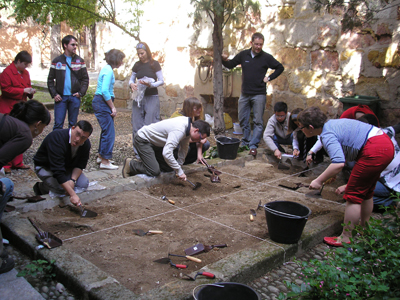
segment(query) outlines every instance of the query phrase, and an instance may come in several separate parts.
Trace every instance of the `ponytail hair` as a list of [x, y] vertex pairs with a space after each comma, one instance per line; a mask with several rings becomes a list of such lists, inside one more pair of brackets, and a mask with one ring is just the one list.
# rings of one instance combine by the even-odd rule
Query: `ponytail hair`
[[19, 102], [14, 105], [12, 110], [9, 115], [22, 121], [30, 125], [31, 125], [40, 121], [44, 124], [48, 125], [51, 120], [51, 116], [48, 110], [43, 104], [36, 100], [30, 100], [26, 102]]

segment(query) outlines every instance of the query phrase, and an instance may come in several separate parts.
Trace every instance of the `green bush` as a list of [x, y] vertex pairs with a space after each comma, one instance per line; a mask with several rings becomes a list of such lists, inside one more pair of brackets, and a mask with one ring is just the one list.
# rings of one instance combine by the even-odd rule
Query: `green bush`
[[[342, 248], [334, 248], [329, 250], [327, 254], [327, 260], [322, 261], [314, 260], [307, 262], [302, 262], [302, 271], [300, 278], [304, 283], [299, 286], [290, 282], [285, 283], [291, 290], [286, 297], [290, 299], [400, 299], [400, 293], [400, 219], [397, 212], [392, 208], [386, 212], [382, 220], [371, 218], [364, 228], [356, 227], [352, 232], [351, 243]], [[278, 299], [286, 299], [281, 292]]]
[[83, 112], [92, 113], [93, 113], [92, 102], [95, 93], [95, 89], [91, 88], [90, 87], [87, 91], [87, 93], [82, 97], [81, 102], [81, 109]]

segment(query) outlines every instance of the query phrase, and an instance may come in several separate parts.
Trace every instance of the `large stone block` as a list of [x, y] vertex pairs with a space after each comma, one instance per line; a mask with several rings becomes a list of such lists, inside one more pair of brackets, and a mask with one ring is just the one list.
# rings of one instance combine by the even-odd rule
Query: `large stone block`
[[114, 106], [117, 108], [127, 108], [127, 99], [119, 99], [115, 98], [114, 102]]
[[311, 54], [311, 66], [312, 70], [336, 71], [339, 69], [339, 57], [338, 52], [334, 51], [316, 50], [318, 51], [312, 51]]
[[349, 32], [348, 33], [344, 33], [341, 35], [340, 42], [341, 46], [342, 45], [343, 49], [356, 49], [369, 47], [375, 44], [376, 43], [376, 39], [371, 34], [367, 33], [361, 33]]
[[340, 32], [340, 28], [338, 24], [335, 22], [329, 21], [331, 22], [322, 22], [318, 25], [316, 42], [322, 47], [335, 47], [338, 41]]
[[[268, 95], [270, 92], [277, 91], [287, 91], [289, 87], [288, 81], [286, 73], [288, 72], [284, 71], [284, 73], [280, 75], [280, 76], [269, 83], [268, 84], [267, 91]], [[272, 85], [272, 89], [268, 87], [271, 85]]]
[[342, 72], [342, 76], [350, 77], [354, 80], [356, 80], [360, 75], [362, 64], [362, 59], [364, 52], [363, 50], [344, 50], [340, 55], [340, 61]]
[[368, 59], [374, 66], [378, 68], [385, 67], [393, 67], [400, 68], [400, 56], [397, 50], [396, 44], [392, 44], [390, 47], [384, 48], [379, 51], [380, 50], [373, 50], [368, 53]]
[[307, 71], [293, 71], [289, 73], [288, 77], [289, 89], [294, 93], [304, 95], [308, 97], [312, 97], [316, 96], [316, 94], [321, 92], [322, 80], [322, 76], [321, 72]]
[[329, 73], [327, 73], [323, 81], [323, 91], [327, 94], [336, 97], [340, 97], [342, 93], [341, 94], [342, 86], [341, 77], [340, 75], [336, 75]]
[[286, 30], [283, 31], [283, 33], [285, 40], [289, 46], [296, 47], [309, 48], [313, 46], [315, 42], [317, 35], [316, 25], [314, 22], [310, 22], [310, 20], [304, 21], [304, 22], [296, 20], [296, 22], [291, 22], [286, 24]]
[[336, 118], [339, 106], [337, 103], [337, 101], [331, 98], [325, 99], [317, 98], [313, 97], [307, 99], [307, 107], [316, 106], [320, 108], [324, 113], [328, 115], [329, 118]]
[[278, 18], [281, 20], [293, 18], [294, 12], [294, 7], [292, 6], [283, 6], [279, 8], [278, 14]]
[[286, 70], [287, 69], [295, 69], [301, 67], [305, 67], [307, 62], [307, 53], [305, 50], [298, 48], [282, 48], [275, 56], [275, 57], [278, 61], [282, 63]]
[[272, 107], [278, 102], [285, 102], [288, 106], [288, 110], [289, 112], [295, 109], [296, 108], [305, 108], [305, 98], [298, 95], [291, 94], [287, 93], [282, 93], [278, 94], [275, 94], [273, 100]]
[[385, 77], [373, 78], [369, 78], [362, 76], [361, 76], [356, 84], [355, 89], [355, 94], [359, 95], [372, 96], [377, 96], [382, 100], [388, 101], [391, 100], [389, 95], [389, 85]]
[[177, 97], [178, 95], [178, 89], [179, 87], [175, 85], [170, 84], [166, 86], [166, 94], [171, 97]]

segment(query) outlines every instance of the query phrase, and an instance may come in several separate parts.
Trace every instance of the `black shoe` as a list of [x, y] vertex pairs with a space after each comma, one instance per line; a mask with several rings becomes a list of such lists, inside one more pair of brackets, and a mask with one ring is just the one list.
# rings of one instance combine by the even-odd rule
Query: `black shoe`
[[9, 255], [8, 254], [8, 253], [4, 248], [3, 251], [0, 255], [0, 257], [2, 260], [7, 259]]
[[14, 267], [15, 264], [13, 259], [11, 258], [7, 258], [3, 260], [2, 259], [2, 263], [0, 267], [0, 274], [2, 274], [11, 271]]
[[40, 186], [39, 188], [40, 182], [36, 182], [34, 186], [33, 185], [33, 190], [36, 196], [39, 195], [43, 195], [43, 193], [41, 193]]

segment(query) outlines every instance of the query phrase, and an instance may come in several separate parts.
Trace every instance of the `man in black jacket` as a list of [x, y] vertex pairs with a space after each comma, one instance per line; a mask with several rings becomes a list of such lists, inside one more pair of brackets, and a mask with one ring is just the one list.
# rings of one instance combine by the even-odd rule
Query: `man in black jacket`
[[81, 120], [69, 129], [55, 130], [46, 136], [34, 157], [35, 171], [37, 175], [43, 182], [38, 182], [34, 185], [33, 189], [36, 195], [48, 194], [49, 190], [57, 194], [66, 194], [70, 196], [70, 201], [75, 205], [81, 205], [80, 199], [73, 188], [87, 188], [89, 183], [88, 178], [81, 172], [86, 167], [89, 157], [91, 144], [88, 138], [91, 134], [93, 130], [92, 126], [89, 122]]
[[[251, 43], [252, 47], [237, 54], [232, 60], [227, 60], [227, 55], [222, 55], [222, 64], [227, 68], [231, 69], [240, 64], [242, 68], [242, 88], [241, 95], [238, 102], [238, 109], [240, 125], [243, 131], [242, 146], [248, 146], [250, 149], [250, 155], [256, 157], [258, 145], [261, 139], [263, 131], [263, 118], [266, 102], [266, 83], [278, 77], [284, 70], [284, 66], [271, 55], [263, 51], [264, 37], [260, 32], [253, 34]], [[254, 117], [253, 120], [253, 134], [251, 137], [250, 116], [252, 108]], [[268, 69], [276, 70], [268, 76], [267, 73]]]
[[53, 130], [58, 129], [62, 130], [67, 110], [68, 112], [68, 123], [70, 129], [77, 121], [81, 101], [80, 99], [85, 95], [88, 88], [89, 78], [84, 60], [76, 54], [77, 44], [77, 39], [71, 35], [67, 35], [62, 40], [62, 46], [64, 50], [64, 53], [53, 60], [50, 69], [47, 82], [49, 91], [55, 102], [54, 113], [55, 120]]

